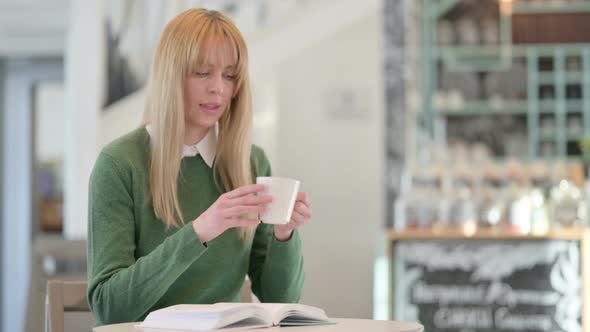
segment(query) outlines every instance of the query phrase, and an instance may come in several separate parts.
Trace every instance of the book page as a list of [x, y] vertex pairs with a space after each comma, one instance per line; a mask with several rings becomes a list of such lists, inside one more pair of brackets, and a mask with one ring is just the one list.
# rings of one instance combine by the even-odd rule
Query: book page
[[195, 305], [177, 305], [154, 311], [150, 313], [140, 325], [143, 328], [156, 328], [183, 329], [197, 331], [223, 328], [228, 327], [238, 328], [268, 326], [272, 326], [272, 321], [270, 315], [261, 309], [253, 305], [234, 303], [235, 304]]
[[167, 315], [177, 313], [188, 313], [186, 312], [195, 313], [214, 313], [218, 314], [225, 309], [222, 307], [216, 307], [211, 305], [205, 304], [178, 304], [180, 305], [175, 305], [164, 308], [151, 312], [150, 315], [158, 315], [163, 314]]
[[217, 303], [213, 306], [217, 306], [220, 308], [233, 308], [238, 307], [251, 306], [257, 308], [273, 325], [277, 325], [280, 320], [277, 320], [277, 317], [281, 316], [284, 311], [286, 306], [291, 304], [279, 303]]
[[[272, 319], [272, 325], [280, 325], [281, 321], [286, 320], [296, 325], [298, 321], [302, 323], [325, 322], [330, 320], [322, 309], [315, 307], [301, 304], [279, 303], [251, 303], [247, 304], [233, 304], [236, 305], [250, 305], [255, 306], [265, 311]], [[222, 305], [232, 306], [232, 304], [219, 303]]]

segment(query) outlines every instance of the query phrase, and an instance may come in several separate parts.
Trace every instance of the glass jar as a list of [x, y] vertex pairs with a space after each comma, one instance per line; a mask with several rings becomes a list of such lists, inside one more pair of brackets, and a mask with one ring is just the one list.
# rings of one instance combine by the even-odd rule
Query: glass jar
[[474, 188], [473, 174], [463, 165], [459, 165], [453, 174], [449, 178], [449, 187], [446, 191], [446, 195], [448, 203], [448, 215], [446, 225], [459, 228], [466, 232], [472, 233], [476, 230], [477, 220], [477, 205], [473, 194]]
[[551, 203], [551, 217], [553, 222], [556, 226], [567, 227], [585, 226], [586, 222], [586, 207], [585, 198], [581, 189], [576, 186], [573, 182], [564, 179], [551, 189], [550, 199]]
[[397, 228], [407, 228], [411, 229], [431, 227], [440, 222], [442, 218], [442, 213], [445, 209], [445, 205], [441, 190], [441, 179], [438, 172], [432, 170], [422, 169], [416, 169], [411, 176], [410, 187], [395, 203], [396, 222]]
[[529, 181], [526, 175], [527, 173], [522, 163], [512, 160], [506, 166], [506, 171], [504, 177], [504, 184], [502, 191], [502, 196], [506, 204], [506, 224], [509, 231], [522, 234], [526, 234], [531, 231], [532, 207], [530, 192]]

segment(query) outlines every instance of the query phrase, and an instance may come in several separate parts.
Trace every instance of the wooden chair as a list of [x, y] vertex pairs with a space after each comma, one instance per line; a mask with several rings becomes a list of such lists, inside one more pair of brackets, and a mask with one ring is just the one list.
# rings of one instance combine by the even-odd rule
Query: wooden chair
[[[86, 281], [73, 281], [51, 280], [47, 283], [45, 332], [91, 331], [95, 321], [91, 313], [87, 300], [87, 285]], [[66, 321], [66, 314], [77, 314], [72, 316], [71, 323]]]
[[[95, 320], [91, 314], [87, 299], [87, 285], [86, 281], [73, 281], [51, 280], [47, 282], [46, 309], [45, 332], [69, 332], [68, 328], [70, 324], [66, 324], [66, 313], [84, 313], [84, 315], [76, 319], [76, 327], [71, 329], [71, 331], [81, 331], [85, 330], [90, 331], [95, 324]], [[251, 285], [250, 281], [246, 279], [240, 291], [240, 297], [242, 302], [258, 302], [254, 298], [250, 290]]]
[[[24, 332], [37, 332], [44, 331], [45, 317], [45, 301], [47, 294], [47, 284], [48, 280], [86, 280], [86, 247], [87, 245], [85, 240], [66, 240], [60, 235], [49, 235], [45, 234], [34, 236], [31, 251], [30, 280], [28, 293], [26, 319]], [[46, 259], [53, 261], [58, 266], [65, 266], [68, 270], [57, 269], [48, 271], [44, 266]]]

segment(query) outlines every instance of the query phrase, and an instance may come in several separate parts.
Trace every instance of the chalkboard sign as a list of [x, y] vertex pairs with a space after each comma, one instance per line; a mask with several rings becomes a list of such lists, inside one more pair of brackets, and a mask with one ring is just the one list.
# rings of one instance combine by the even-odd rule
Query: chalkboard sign
[[568, 240], [419, 240], [398, 240], [392, 245], [393, 297], [393, 319], [405, 321], [419, 321], [428, 332], [445, 331], [462, 332], [549, 331], [582, 332], [582, 288], [580, 242]]

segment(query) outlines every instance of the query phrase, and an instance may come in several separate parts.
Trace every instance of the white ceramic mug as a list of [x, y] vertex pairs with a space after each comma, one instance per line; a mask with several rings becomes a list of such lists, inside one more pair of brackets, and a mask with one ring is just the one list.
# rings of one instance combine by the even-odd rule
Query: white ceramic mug
[[299, 189], [300, 181], [288, 178], [272, 177], [256, 177], [256, 184], [263, 184], [267, 186], [267, 190], [263, 192], [259, 193], [259, 195], [269, 195], [273, 197], [273, 201], [267, 205], [267, 212], [260, 215], [261, 221], [268, 224], [286, 224], [290, 221]]

